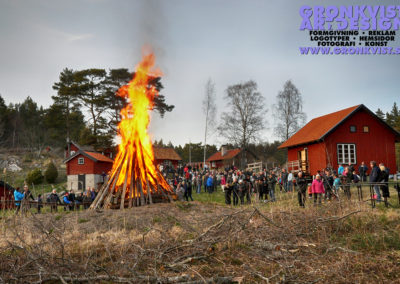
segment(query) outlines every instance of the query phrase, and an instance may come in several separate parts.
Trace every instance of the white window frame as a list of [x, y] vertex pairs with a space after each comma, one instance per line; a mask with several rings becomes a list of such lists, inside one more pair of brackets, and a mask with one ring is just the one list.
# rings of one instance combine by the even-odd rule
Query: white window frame
[[79, 157], [78, 160], [78, 165], [84, 165], [85, 164], [85, 160], [84, 157]]
[[[357, 164], [357, 157], [356, 148], [356, 144], [350, 144], [340, 143], [342, 144], [337, 144], [337, 161], [339, 165], [344, 164], [348, 164], [349, 162], [352, 164]], [[352, 152], [353, 149], [353, 154]]]

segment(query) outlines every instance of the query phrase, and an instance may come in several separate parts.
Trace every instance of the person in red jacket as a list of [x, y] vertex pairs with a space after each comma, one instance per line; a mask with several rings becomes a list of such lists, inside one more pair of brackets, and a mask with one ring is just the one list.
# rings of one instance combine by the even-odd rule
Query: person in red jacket
[[321, 205], [322, 198], [322, 194], [326, 193], [325, 192], [325, 191], [322, 179], [321, 181], [321, 177], [318, 173], [316, 176], [316, 177], [312, 183], [312, 192], [314, 196], [314, 205], [317, 204], [317, 200], [319, 205], [320, 203]]

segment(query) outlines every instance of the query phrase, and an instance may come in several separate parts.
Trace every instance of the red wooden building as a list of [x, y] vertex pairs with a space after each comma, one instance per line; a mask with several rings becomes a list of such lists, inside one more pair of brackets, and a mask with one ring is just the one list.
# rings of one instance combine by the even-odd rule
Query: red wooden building
[[224, 168], [232, 166], [239, 168], [245, 168], [248, 162], [249, 164], [258, 160], [256, 156], [252, 152], [248, 151], [243, 151], [239, 148], [228, 150], [226, 146], [222, 146], [220, 151], [215, 153], [205, 161], [210, 165], [211, 168]]
[[7, 209], [14, 208], [14, 191], [15, 189], [11, 186], [3, 181], [0, 181], [0, 209]]
[[175, 169], [177, 168], [179, 163], [182, 159], [179, 155], [173, 148], [161, 147], [153, 147], [153, 148], [155, 163], [158, 166], [162, 165], [165, 166], [171, 166]]
[[67, 169], [67, 188], [77, 190], [84, 190], [90, 187], [96, 188], [104, 182], [107, 174], [111, 169], [113, 164], [113, 160], [105, 156], [100, 153], [81, 150], [78, 150], [68, 157], [65, 161]]
[[369, 162], [373, 160], [378, 163], [382, 162], [390, 169], [392, 173], [396, 171], [396, 162], [395, 143], [400, 141], [400, 134], [366, 107], [362, 104], [319, 117], [313, 119], [278, 148], [288, 148], [288, 166], [289, 170], [295, 170], [301, 169], [314, 175], [319, 170], [329, 167], [337, 169], [339, 164], [347, 164], [360, 165], [363, 160], [369, 167]]

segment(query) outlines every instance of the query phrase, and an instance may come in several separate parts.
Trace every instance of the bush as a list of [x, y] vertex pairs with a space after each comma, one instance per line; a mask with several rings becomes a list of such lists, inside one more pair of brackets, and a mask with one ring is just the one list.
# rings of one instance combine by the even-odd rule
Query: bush
[[58, 176], [58, 171], [56, 167], [53, 162], [50, 162], [48, 165], [46, 170], [44, 174], [45, 180], [49, 183], [54, 183], [56, 180]]
[[31, 171], [30, 171], [27, 176], [26, 180], [28, 184], [38, 184], [42, 183], [44, 178], [40, 169], [35, 169]]

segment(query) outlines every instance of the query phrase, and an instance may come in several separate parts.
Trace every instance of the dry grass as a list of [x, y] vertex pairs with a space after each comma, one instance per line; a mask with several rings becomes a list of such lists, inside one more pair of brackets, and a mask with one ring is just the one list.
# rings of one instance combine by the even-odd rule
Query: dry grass
[[250, 205], [238, 208], [233, 208], [222, 205], [196, 202], [190, 203], [157, 204], [129, 210], [96, 212], [92, 211], [53, 215], [47, 214], [22, 217], [4, 217], [1, 221], [0, 254], [0, 282], [61, 282], [68, 283], [75, 282], [112, 283], [116, 282], [171, 283], [179, 282], [200, 283], [264, 282], [277, 283], [400, 283], [400, 214], [398, 209], [371, 209], [366, 203], [350, 202], [325, 204], [320, 207], [297, 208], [293, 198], [287, 198], [279, 203]]

